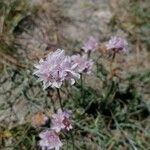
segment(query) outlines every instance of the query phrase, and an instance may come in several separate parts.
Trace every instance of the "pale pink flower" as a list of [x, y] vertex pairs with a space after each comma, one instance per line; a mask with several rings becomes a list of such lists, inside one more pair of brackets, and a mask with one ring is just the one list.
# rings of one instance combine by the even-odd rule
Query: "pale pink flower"
[[50, 130], [48, 130], [41, 132], [39, 135], [39, 136], [41, 139], [39, 142], [39, 144], [42, 149], [43, 150], [48, 150], [52, 149], [59, 150], [62, 145], [63, 145], [59, 138], [59, 136], [54, 131]]
[[69, 56], [65, 56], [64, 50], [61, 50], [59, 49], [54, 52], [51, 52], [45, 60], [41, 59], [38, 65], [35, 65], [35, 66], [37, 70], [33, 73], [38, 76], [40, 81], [43, 81], [43, 86], [45, 90], [48, 86], [53, 87], [60, 88], [60, 87], [64, 81], [64, 80], [71, 81], [71, 84], [74, 84], [75, 80], [75, 78], [79, 78], [80, 76], [76, 71], [75, 73], [75, 68], [76, 66], [72, 64], [71, 59]]
[[77, 68], [76, 68], [79, 73], [85, 73], [90, 74], [93, 66], [93, 61], [92, 60], [87, 58], [87, 55], [84, 55], [82, 56], [78, 54], [77, 55], [73, 55], [72, 58], [73, 63], [76, 64], [77, 64]]
[[122, 52], [126, 53], [128, 51], [127, 46], [128, 48], [128, 43], [127, 42], [124, 38], [113, 36], [115, 37], [111, 37], [111, 38], [106, 45], [106, 48], [109, 50], [114, 50], [116, 52]]
[[85, 42], [82, 48], [86, 53], [90, 52], [94, 52], [98, 47], [98, 45], [97, 41], [94, 37], [90, 37], [88, 40], [88, 41]]
[[60, 109], [59, 108], [56, 114], [53, 114], [52, 119], [52, 125], [51, 129], [56, 130], [54, 131], [59, 132], [64, 129], [65, 129], [69, 131], [71, 128], [72, 130], [72, 126], [70, 120], [70, 113], [67, 111], [63, 111]]

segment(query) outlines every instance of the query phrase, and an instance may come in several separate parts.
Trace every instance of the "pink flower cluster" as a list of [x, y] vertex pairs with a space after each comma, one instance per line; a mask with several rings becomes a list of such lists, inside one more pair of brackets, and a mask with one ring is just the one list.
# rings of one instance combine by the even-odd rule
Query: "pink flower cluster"
[[88, 41], [85, 42], [82, 48], [85, 52], [86, 53], [90, 52], [94, 52], [98, 47], [98, 44], [96, 39], [95, 38], [91, 36], [88, 40]]
[[85, 73], [89, 74], [91, 71], [93, 65], [93, 61], [92, 60], [87, 58], [87, 55], [79, 56], [81, 55], [66, 56], [63, 49], [62, 51], [59, 49], [54, 52], [50, 53], [46, 59], [45, 60], [41, 59], [39, 62], [39, 64], [34, 65], [36, 69], [34, 72], [35, 75], [39, 77], [39, 81], [42, 81], [43, 83], [43, 88], [45, 89], [49, 87], [56, 88], [60, 88], [63, 83], [65, 80], [70, 82], [72, 86], [75, 82], [75, 79], [79, 79], [80, 77], [80, 73]]
[[64, 129], [70, 131], [68, 130], [72, 129], [72, 125], [71, 125], [70, 121], [69, 117], [70, 119], [70, 113], [66, 111], [62, 112], [62, 110], [60, 109], [58, 109], [57, 113], [52, 116], [52, 129], [56, 131], [57, 132], [59, 132]]
[[[88, 41], [86, 42], [82, 48], [83, 49], [85, 53], [82, 55], [77, 54], [77, 55], [70, 56], [66, 56], [64, 50], [59, 49], [54, 52], [52, 52], [48, 55], [46, 59], [40, 59], [39, 64], [35, 65], [36, 70], [35, 70], [34, 74], [39, 77], [39, 80], [43, 82], [43, 86], [45, 90], [46, 88], [50, 87], [55, 88], [60, 88], [64, 81], [68, 81], [72, 84], [74, 84], [76, 79], [80, 78], [80, 74], [84, 73], [89, 74], [91, 73], [93, 65], [93, 61], [90, 58], [90, 53], [94, 51], [98, 48], [98, 44], [95, 38], [91, 37], [90, 37]], [[57, 113], [53, 114], [51, 118], [51, 128], [44, 131], [39, 134], [40, 139], [39, 144], [42, 149], [43, 150], [48, 150], [52, 149], [59, 150], [62, 145], [63, 145], [59, 137], [60, 132], [63, 131], [68, 131], [72, 129], [73, 128], [71, 124], [70, 117], [71, 113], [68, 111], [62, 111], [62, 109], [58, 109]], [[128, 44], [126, 40], [120, 37], [113, 37], [107, 42], [106, 46], [110, 53], [115, 51], [114, 55], [117, 52], [127, 52], [127, 48]]]
[[55, 149], [55, 150], [59, 150], [62, 145], [63, 145], [59, 138], [59, 137], [56, 133], [56, 132], [51, 130], [47, 130], [42, 132], [39, 134], [39, 136], [41, 139], [39, 143], [40, 147], [41, 145], [42, 150], [48, 150], [56, 148]]
[[85, 73], [90, 74], [92, 69], [93, 65], [94, 62], [90, 59], [87, 58], [87, 55], [84, 55], [82, 56], [78, 54], [79, 55], [74, 55], [72, 56], [72, 60], [74, 64], [77, 64], [77, 69], [76, 67], [77, 71], [77, 72], [81, 73]]
[[50, 53], [46, 59], [45, 60], [41, 59], [39, 63], [40, 64], [35, 65], [35, 67], [37, 70], [33, 73], [38, 76], [40, 81], [43, 81], [43, 88], [45, 89], [50, 86], [51, 87], [53, 87], [60, 88], [63, 82], [66, 80], [71, 82], [71, 84], [73, 84], [75, 83], [75, 79], [80, 77], [79, 73], [75, 71], [76, 67], [76, 65], [72, 63], [71, 59], [69, 56], [65, 56], [64, 50], [61, 50], [59, 49], [54, 52]]
[[128, 45], [127, 41], [123, 38], [114, 36], [115, 37], [111, 37], [111, 38], [106, 45], [107, 49], [110, 50], [114, 50], [116, 52], [122, 52], [126, 53], [128, 51], [127, 47]]
[[51, 119], [52, 124], [51, 129], [44, 131], [39, 134], [39, 136], [41, 139], [39, 142], [39, 144], [42, 149], [43, 150], [47, 150], [52, 149], [59, 150], [59, 148], [63, 145], [61, 141], [60, 140], [59, 135], [58, 135], [61, 130], [66, 130], [68, 131], [72, 129], [72, 126], [70, 120], [70, 112], [66, 111], [62, 111], [61, 109], [58, 109], [57, 113], [52, 115], [52, 121]]

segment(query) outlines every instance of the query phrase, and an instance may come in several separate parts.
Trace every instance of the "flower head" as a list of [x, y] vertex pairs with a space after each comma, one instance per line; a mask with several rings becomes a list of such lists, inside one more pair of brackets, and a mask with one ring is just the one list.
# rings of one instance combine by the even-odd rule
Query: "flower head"
[[39, 136], [41, 139], [39, 142], [40, 147], [41, 145], [42, 150], [48, 150], [56, 148], [55, 149], [55, 150], [59, 150], [62, 145], [63, 145], [59, 138], [59, 137], [54, 131], [50, 130], [48, 130], [41, 132], [39, 135]]
[[115, 37], [111, 37], [111, 38], [106, 45], [107, 49], [110, 50], [114, 50], [116, 52], [121, 52], [119, 51], [123, 52], [127, 52], [129, 50], [127, 48], [128, 44], [126, 40], [120, 37], [119, 37], [113, 36]]
[[92, 60], [87, 58], [87, 55], [84, 55], [82, 56], [78, 54], [79, 55], [74, 55], [72, 56], [72, 60], [74, 64], [77, 64], [77, 68], [76, 68], [79, 73], [85, 73], [90, 74], [92, 69], [93, 63], [93, 61]]
[[59, 132], [63, 129], [65, 129], [69, 131], [71, 128], [72, 130], [72, 126], [70, 120], [70, 113], [67, 111], [63, 111], [60, 109], [59, 108], [56, 114], [53, 114], [52, 119], [52, 125], [51, 129], [56, 130], [54, 131]]
[[94, 37], [90, 37], [87, 42], [85, 42], [82, 48], [86, 53], [91, 52], [93, 52], [97, 49], [98, 45], [98, 44], [95, 38]]
[[35, 65], [35, 67], [37, 70], [33, 73], [38, 76], [40, 81], [43, 81], [43, 85], [44, 89], [45, 89], [50, 86], [53, 87], [60, 88], [60, 87], [65, 79], [66, 80], [71, 81], [71, 84], [74, 84], [75, 80], [75, 78], [79, 78], [80, 77], [78, 73], [76, 72], [75, 71], [75, 66], [73, 65], [69, 56], [65, 56], [64, 50], [62, 50], [58, 49], [57, 51], [50, 53], [46, 59], [45, 60], [41, 59], [38, 65]]

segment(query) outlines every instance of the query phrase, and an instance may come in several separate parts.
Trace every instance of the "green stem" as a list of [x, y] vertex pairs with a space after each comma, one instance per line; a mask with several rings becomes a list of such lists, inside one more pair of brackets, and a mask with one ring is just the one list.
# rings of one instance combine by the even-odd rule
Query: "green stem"
[[88, 59], [90, 59], [91, 53], [91, 51], [89, 51], [88, 54]]
[[112, 59], [110, 67], [111, 75], [113, 78], [113, 68], [115, 60], [116, 54], [116, 52], [113, 52]]
[[60, 93], [60, 91], [57, 87], [57, 93], [60, 105], [60, 106], [63, 112], [63, 108], [62, 99]]
[[50, 92], [49, 90], [48, 92], [48, 96], [49, 96], [53, 107], [53, 111], [56, 112], [56, 109], [54, 101]]
[[73, 133], [71, 132], [72, 145], [72, 150], [76, 149], [75, 148], [75, 145]]
[[51, 100], [53, 107], [54, 112], [56, 112], [56, 109], [55, 104], [53, 99], [51, 97]]
[[80, 78], [81, 90], [81, 104], [83, 102], [84, 98], [84, 94], [83, 91], [84, 93], [83, 88], [83, 77], [81, 73]]

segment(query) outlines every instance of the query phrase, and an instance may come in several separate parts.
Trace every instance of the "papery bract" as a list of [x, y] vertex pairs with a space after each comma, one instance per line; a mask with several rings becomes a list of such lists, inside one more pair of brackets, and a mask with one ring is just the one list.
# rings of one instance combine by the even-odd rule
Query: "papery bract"
[[40, 112], [36, 113], [34, 116], [33, 114], [32, 121], [31, 122], [34, 127], [39, 127], [45, 125], [49, 119], [44, 113]]

